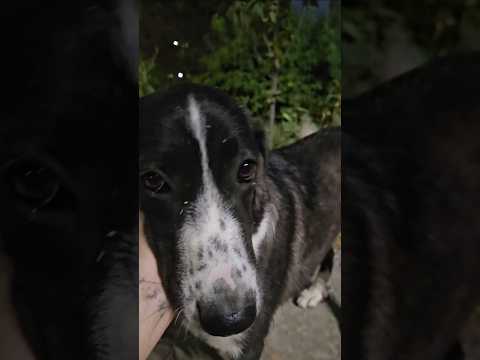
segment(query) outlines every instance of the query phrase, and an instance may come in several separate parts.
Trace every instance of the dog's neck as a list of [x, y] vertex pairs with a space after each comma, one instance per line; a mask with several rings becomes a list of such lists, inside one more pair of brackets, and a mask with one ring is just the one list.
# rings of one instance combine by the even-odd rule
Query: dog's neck
[[265, 206], [261, 220], [256, 230], [253, 235], [252, 240], [254, 251], [257, 257], [261, 254], [265, 256], [271, 252], [271, 248], [279, 216], [277, 207], [273, 204], [270, 203]]
[[262, 262], [267, 262], [270, 254], [272, 253], [273, 242], [279, 218], [280, 199], [274, 196], [275, 192], [271, 191], [275, 186], [272, 180], [267, 175], [265, 183], [260, 195], [262, 197], [260, 206], [261, 208], [258, 224], [252, 237], [252, 241], [257, 261], [261, 258]]

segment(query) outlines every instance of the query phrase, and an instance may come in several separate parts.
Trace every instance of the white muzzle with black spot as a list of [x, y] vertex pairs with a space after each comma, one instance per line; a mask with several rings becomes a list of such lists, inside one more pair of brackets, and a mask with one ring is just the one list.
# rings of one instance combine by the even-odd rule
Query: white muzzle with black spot
[[248, 255], [243, 232], [240, 223], [222, 197], [215, 183], [209, 166], [206, 140], [207, 128], [198, 103], [191, 95], [188, 100], [188, 111], [187, 124], [199, 146], [201, 157], [202, 182], [198, 196], [182, 210], [184, 214], [184, 221], [179, 231], [179, 247], [180, 261], [179, 266], [180, 284], [184, 314], [189, 329], [195, 331], [199, 324], [202, 330], [211, 335], [223, 337], [241, 333], [251, 326], [256, 317], [260, 299], [255, 268]]

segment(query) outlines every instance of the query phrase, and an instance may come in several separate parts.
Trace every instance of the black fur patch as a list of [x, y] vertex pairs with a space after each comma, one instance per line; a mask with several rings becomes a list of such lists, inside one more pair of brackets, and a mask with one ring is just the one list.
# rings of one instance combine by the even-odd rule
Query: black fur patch
[[477, 284], [480, 273], [480, 241], [480, 223], [475, 209], [480, 209], [480, 145], [479, 139], [480, 129], [480, 53], [441, 60], [396, 79], [361, 97], [343, 104], [342, 177], [342, 251], [343, 355], [347, 359], [363, 360], [404, 359], [462, 359], [457, 342], [462, 326], [480, 301], [480, 288]]

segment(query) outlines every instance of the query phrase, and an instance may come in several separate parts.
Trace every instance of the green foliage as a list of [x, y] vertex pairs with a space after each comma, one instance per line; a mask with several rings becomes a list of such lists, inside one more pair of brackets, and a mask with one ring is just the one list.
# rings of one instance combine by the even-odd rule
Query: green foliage
[[[194, 53], [194, 49], [182, 49], [178, 52], [179, 62], [186, 58], [200, 58], [195, 70], [187, 68], [185, 80], [218, 87], [236, 98], [241, 105], [247, 109], [258, 126], [263, 126], [270, 135], [271, 146], [277, 147], [296, 140], [304, 123], [312, 123], [318, 127], [340, 125], [341, 64], [339, 18], [333, 14], [329, 17], [319, 18], [314, 15], [313, 8], [306, 7], [301, 14], [294, 14], [290, 8], [282, 6], [279, 0], [238, 0], [233, 2], [224, 13], [214, 15], [211, 20], [211, 30], [206, 37], [202, 53]], [[155, 57], [141, 60], [139, 72], [141, 97], [171, 83], [179, 81], [175, 76], [163, 73], [156, 67]]]
[[[278, 146], [297, 139], [303, 121], [309, 120], [319, 126], [340, 125], [340, 64], [339, 33], [331, 19], [318, 19], [306, 8], [302, 15], [293, 14], [290, 9], [281, 7], [278, 0], [258, 1], [248, 1], [235, 1], [224, 15], [215, 15], [212, 20], [212, 34], [208, 40], [214, 47], [201, 60], [205, 71], [193, 77], [193, 81], [218, 87], [237, 98], [240, 103], [250, 111], [254, 118], [271, 132], [273, 145]], [[326, 68], [326, 74], [320, 78], [315, 78], [315, 72]]]
[[158, 87], [158, 78], [159, 77], [155, 76], [156, 65], [155, 61], [157, 56], [157, 52], [149, 59], [141, 59], [139, 66], [139, 97], [144, 96], [154, 92]]

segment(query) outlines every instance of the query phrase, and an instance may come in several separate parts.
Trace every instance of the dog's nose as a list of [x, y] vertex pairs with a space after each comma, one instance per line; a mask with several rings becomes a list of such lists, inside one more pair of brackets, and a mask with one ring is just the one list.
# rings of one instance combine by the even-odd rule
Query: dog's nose
[[250, 301], [245, 307], [235, 309], [234, 307], [211, 303], [202, 304], [201, 302], [197, 303], [201, 325], [204, 330], [211, 335], [225, 337], [240, 333], [249, 328], [253, 323], [256, 317], [257, 310], [255, 301]]

